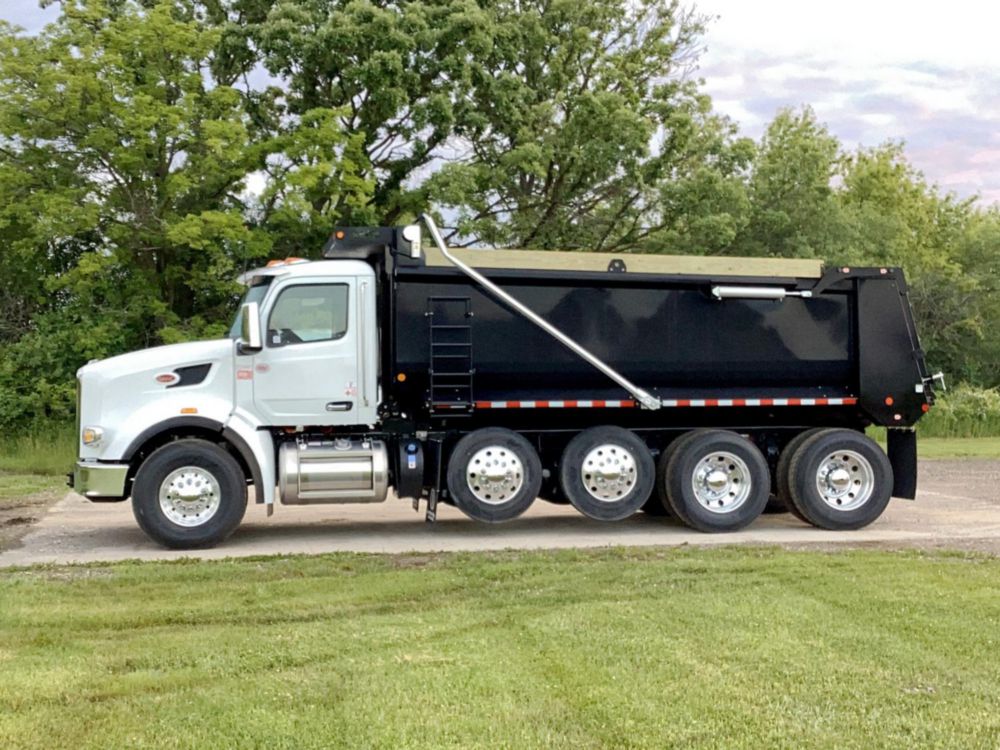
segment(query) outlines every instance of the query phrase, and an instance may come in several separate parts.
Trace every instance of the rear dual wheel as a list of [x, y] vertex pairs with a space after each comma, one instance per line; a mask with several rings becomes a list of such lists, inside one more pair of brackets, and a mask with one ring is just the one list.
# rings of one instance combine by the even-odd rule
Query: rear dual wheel
[[721, 430], [698, 430], [676, 439], [661, 458], [658, 479], [661, 501], [685, 524], [700, 531], [712, 533], [737, 531], [752, 523], [761, 513], [767, 503], [770, 489], [770, 475], [765, 459], [755, 444], [735, 433]]
[[794, 447], [785, 466], [779, 465], [778, 485], [785, 488], [789, 505], [800, 518], [817, 527], [830, 530], [852, 530], [867, 526], [881, 516], [891, 498], [893, 483], [893, 471], [887, 456], [877, 444], [862, 433], [843, 429], [826, 429], [810, 432]]
[[522, 435], [503, 428], [484, 428], [464, 436], [456, 445], [448, 464], [447, 481], [450, 496], [460, 510], [475, 520], [491, 523], [510, 521], [524, 513], [538, 496], [542, 481], [542, 467], [537, 451]]
[[584, 431], [573, 438], [564, 450], [560, 464], [560, 477], [563, 493], [582, 514], [600, 521], [617, 521], [627, 518], [643, 507], [651, 495], [655, 480], [655, 464], [648, 448], [635, 433], [616, 426], [599, 426]]

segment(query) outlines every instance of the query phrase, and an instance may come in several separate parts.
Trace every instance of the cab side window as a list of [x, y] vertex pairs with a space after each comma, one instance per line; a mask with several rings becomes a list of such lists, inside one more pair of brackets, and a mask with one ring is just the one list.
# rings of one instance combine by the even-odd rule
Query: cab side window
[[347, 331], [348, 315], [348, 286], [344, 284], [302, 284], [288, 287], [281, 291], [269, 315], [267, 340], [269, 346], [282, 346], [290, 344], [309, 343], [334, 340], [343, 337]]

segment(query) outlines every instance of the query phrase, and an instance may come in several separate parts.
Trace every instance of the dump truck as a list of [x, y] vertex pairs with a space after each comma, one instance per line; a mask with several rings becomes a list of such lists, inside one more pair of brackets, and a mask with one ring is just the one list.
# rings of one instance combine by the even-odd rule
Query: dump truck
[[[130, 500], [137, 523], [153, 540], [172, 548], [218, 545], [240, 525], [250, 496], [271, 515], [276, 505], [409, 501], [432, 522], [442, 501], [480, 522], [509, 522], [538, 500], [568, 504], [595, 521], [620, 521], [638, 512], [674, 518], [702, 532], [731, 532], [751, 524], [769, 504], [780, 504], [806, 522], [825, 529], [854, 530], [877, 520], [892, 497], [915, 498], [917, 477], [915, 424], [933, 403], [935, 382], [920, 347], [903, 272], [898, 268], [824, 268], [819, 261], [449, 248], [430, 216], [419, 225], [336, 229], [316, 261], [289, 257], [242, 275], [247, 290], [228, 338], [158, 347], [89, 363], [78, 371], [79, 459], [70, 482], [94, 503]], [[887, 428], [886, 452], [865, 433], [872, 425]]]

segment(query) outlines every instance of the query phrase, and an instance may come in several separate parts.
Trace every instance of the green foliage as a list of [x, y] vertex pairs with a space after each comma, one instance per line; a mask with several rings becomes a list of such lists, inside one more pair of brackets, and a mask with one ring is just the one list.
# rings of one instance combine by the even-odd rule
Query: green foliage
[[[426, 206], [423, 190], [413, 181], [421, 171], [446, 154], [447, 141], [472, 114], [473, 102], [468, 97], [477, 63], [492, 47], [495, 27], [487, 7], [469, 0], [430, 0], [426, 2], [384, 3], [358, 0], [213, 0], [206, 2], [210, 17], [223, 31], [214, 68], [221, 78], [235, 80], [254, 75], [259, 65], [283, 82], [281, 87], [269, 87], [255, 95], [262, 101], [273, 101], [292, 117], [303, 117], [316, 110], [336, 110], [336, 126], [357, 138], [352, 144], [358, 174], [371, 191], [342, 208], [343, 223], [397, 225]], [[280, 181], [281, 166], [275, 175]]]
[[[455, 129], [469, 147], [427, 181], [431, 198], [457, 214], [455, 242], [546, 248], [625, 249], [663, 232], [659, 241], [693, 235], [712, 248], [731, 239], [728, 211], [739, 213], [739, 196], [732, 197], [727, 181], [746, 158], [747, 144], [734, 142], [734, 127], [711, 112], [711, 104], [688, 74], [693, 46], [702, 28], [701, 18], [680, 10], [679, 2], [602, 0], [590, 2], [536, 0], [487, 3], [496, 30], [492, 48], [477, 62], [471, 94], [475, 106], [472, 115]], [[700, 191], [702, 200], [689, 200]]]
[[1000, 390], [993, 388], [981, 388], [965, 385], [961, 385], [939, 396], [936, 404], [921, 422], [919, 428], [921, 436], [950, 438], [955, 437], [967, 437], [972, 438], [1000, 436]]
[[72, 471], [78, 452], [78, 440], [73, 423], [53, 422], [47, 423], [39, 423], [29, 429], [0, 438], [0, 472], [13, 472], [64, 477]]
[[730, 252], [738, 254], [832, 259], [840, 249], [836, 242], [843, 237], [840, 209], [831, 181], [837, 172], [840, 146], [838, 141], [819, 123], [809, 108], [797, 114], [787, 111], [780, 111], [763, 136], [746, 186], [751, 213], [744, 230], [735, 240]]

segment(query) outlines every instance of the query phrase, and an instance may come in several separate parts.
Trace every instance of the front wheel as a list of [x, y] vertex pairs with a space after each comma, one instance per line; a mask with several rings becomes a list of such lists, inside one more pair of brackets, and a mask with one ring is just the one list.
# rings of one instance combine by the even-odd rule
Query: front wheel
[[134, 482], [132, 500], [133, 512], [139, 526], [154, 541], [171, 548], [186, 549], [211, 547], [223, 541], [238, 527], [245, 513], [247, 502], [246, 479], [236, 459], [220, 446], [201, 439], [183, 439], [168, 444], [156, 450], [141, 466]]
[[799, 515], [814, 526], [831, 530], [849, 530], [864, 527], [876, 520], [884, 511], [891, 497], [893, 474], [891, 465], [886, 455], [876, 443], [863, 434], [849, 430], [836, 429], [819, 432], [802, 443], [791, 457], [788, 473], [790, 499]]

